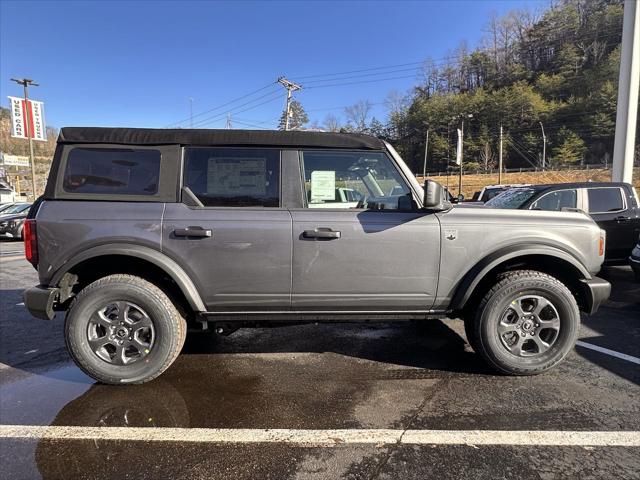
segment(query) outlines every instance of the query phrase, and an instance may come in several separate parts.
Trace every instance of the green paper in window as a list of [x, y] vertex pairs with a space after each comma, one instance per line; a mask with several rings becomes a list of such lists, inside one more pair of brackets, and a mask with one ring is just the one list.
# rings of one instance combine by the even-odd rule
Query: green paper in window
[[324, 200], [335, 200], [335, 171], [322, 171], [316, 170], [311, 173], [311, 197], [310, 199], [312, 203]]

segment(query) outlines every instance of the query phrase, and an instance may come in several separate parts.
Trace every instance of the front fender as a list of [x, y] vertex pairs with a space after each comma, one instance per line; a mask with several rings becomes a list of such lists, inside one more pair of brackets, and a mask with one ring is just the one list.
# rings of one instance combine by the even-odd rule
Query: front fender
[[591, 280], [592, 276], [586, 268], [579, 260], [569, 253], [556, 247], [547, 245], [533, 244], [520, 244], [505, 247], [493, 252], [485, 257], [470, 269], [468, 273], [464, 276], [455, 289], [455, 293], [452, 299], [450, 309], [454, 311], [461, 310], [469, 299], [475, 289], [483, 278], [492, 270], [504, 262], [520, 257], [532, 255], [539, 255], [551, 257], [567, 262], [573, 266], [580, 274], [582, 279]]

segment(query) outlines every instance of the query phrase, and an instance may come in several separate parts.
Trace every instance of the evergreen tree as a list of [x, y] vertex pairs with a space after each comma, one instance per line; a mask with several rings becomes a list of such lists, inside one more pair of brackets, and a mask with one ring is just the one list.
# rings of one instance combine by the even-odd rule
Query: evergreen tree
[[[289, 130], [295, 130], [300, 128], [304, 126], [309, 120], [308, 116], [304, 109], [299, 101], [292, 99], [290, 105]], [[279, 130], [284, 130], [286, 123], [286, 111], [283, 111], [279, 121], [279, 125], [278, 126]]]
[[564, 127], [558, 132], [559, 145], [552, 150], [552, 165], [576, 164], [581, 162], [586, 149], [585, 142], [574, 132]]

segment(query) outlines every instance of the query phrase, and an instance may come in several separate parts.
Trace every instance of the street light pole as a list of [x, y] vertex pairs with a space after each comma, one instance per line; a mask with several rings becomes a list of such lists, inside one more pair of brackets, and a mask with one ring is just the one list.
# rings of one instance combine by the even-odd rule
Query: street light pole
[[546, 167], [546, 147], [547, 139], [545, 134], [544, 127], [542, 122], [539, 122], [541, 128], [543, 140], [543, 144], [542, 165], [542, 170], [544, 171]]
[[429, 142], [429, 128], [427, 128], [426, 137], [425, 151], [424, 155], [423, 172], [423, 184], [426, 180], [426, 174], [427, 158]]
[[464, 131], [464, 119], [469, 117], [469, 119], [473, 118], [473, 114], [466, 114], [461, 116], [461, 123], [460, 136], [459, 143], [460, 141], [459, 156], [459, 174], [458, 193], [459, 197], [462, 193], [461, 191], [462, 189], [463, 163], [463, 153]]
[[33, 132], [31, 131], [32, 111], [29, 104], [28, 95], [28, 89], [29, 85], [34, 86], [40, 86], [32, 80], [26, 78], [20, 79], [16, 79], [12, 78], [11, 81], [23, 86], [24, 98], [24, 110], [26, 113], [24, 121], [25, 121], [25, 129], [29, 142], [30, 160], [32, 179], [32, 190], [33, 200], [35, 201], [37, 197], [36, 177], [34, 157], [33, 140]]

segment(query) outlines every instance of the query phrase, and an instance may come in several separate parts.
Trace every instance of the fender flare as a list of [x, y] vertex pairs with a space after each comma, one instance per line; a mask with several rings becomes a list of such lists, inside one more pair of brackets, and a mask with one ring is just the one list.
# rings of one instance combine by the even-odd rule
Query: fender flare
[[456, 287], [454, 295], [451, 302], [451, 310], [461, 310], [469, 299], [474, 290], [485, 276], [488, 273], [497, 266], [506, 261], [519, 257], [531, 255], [541, 255], [555, 258], [566, 261], [574, 267], [579, 272], [583, 279], [591, 280], [592, 276], [583, 264], [573, 255], [564, 250], [554, 246], [537, 244], [519, 244], [505, 247], [493, 252], [482, 259], [467, 272]]
[[52, 285], [57, 286], [65, 274], [84, 261], [103, 256], [112, 255], [117, 255], [133, 257], [145, 260], [157, 266], [173, 279], [184, 295], [192, 309], [197, 312], [202, 312], [206, 311], [205, 305], [195, 285], [189, 276], [180, 265], [166, 255], [159, 251], [148, 247], [139, 245], [118, 243], [119, 244], [112, 244], [102, 245], [90, 248], [74, 256], [72, 260], [60, 267], [52, 277], [50, 283]]

